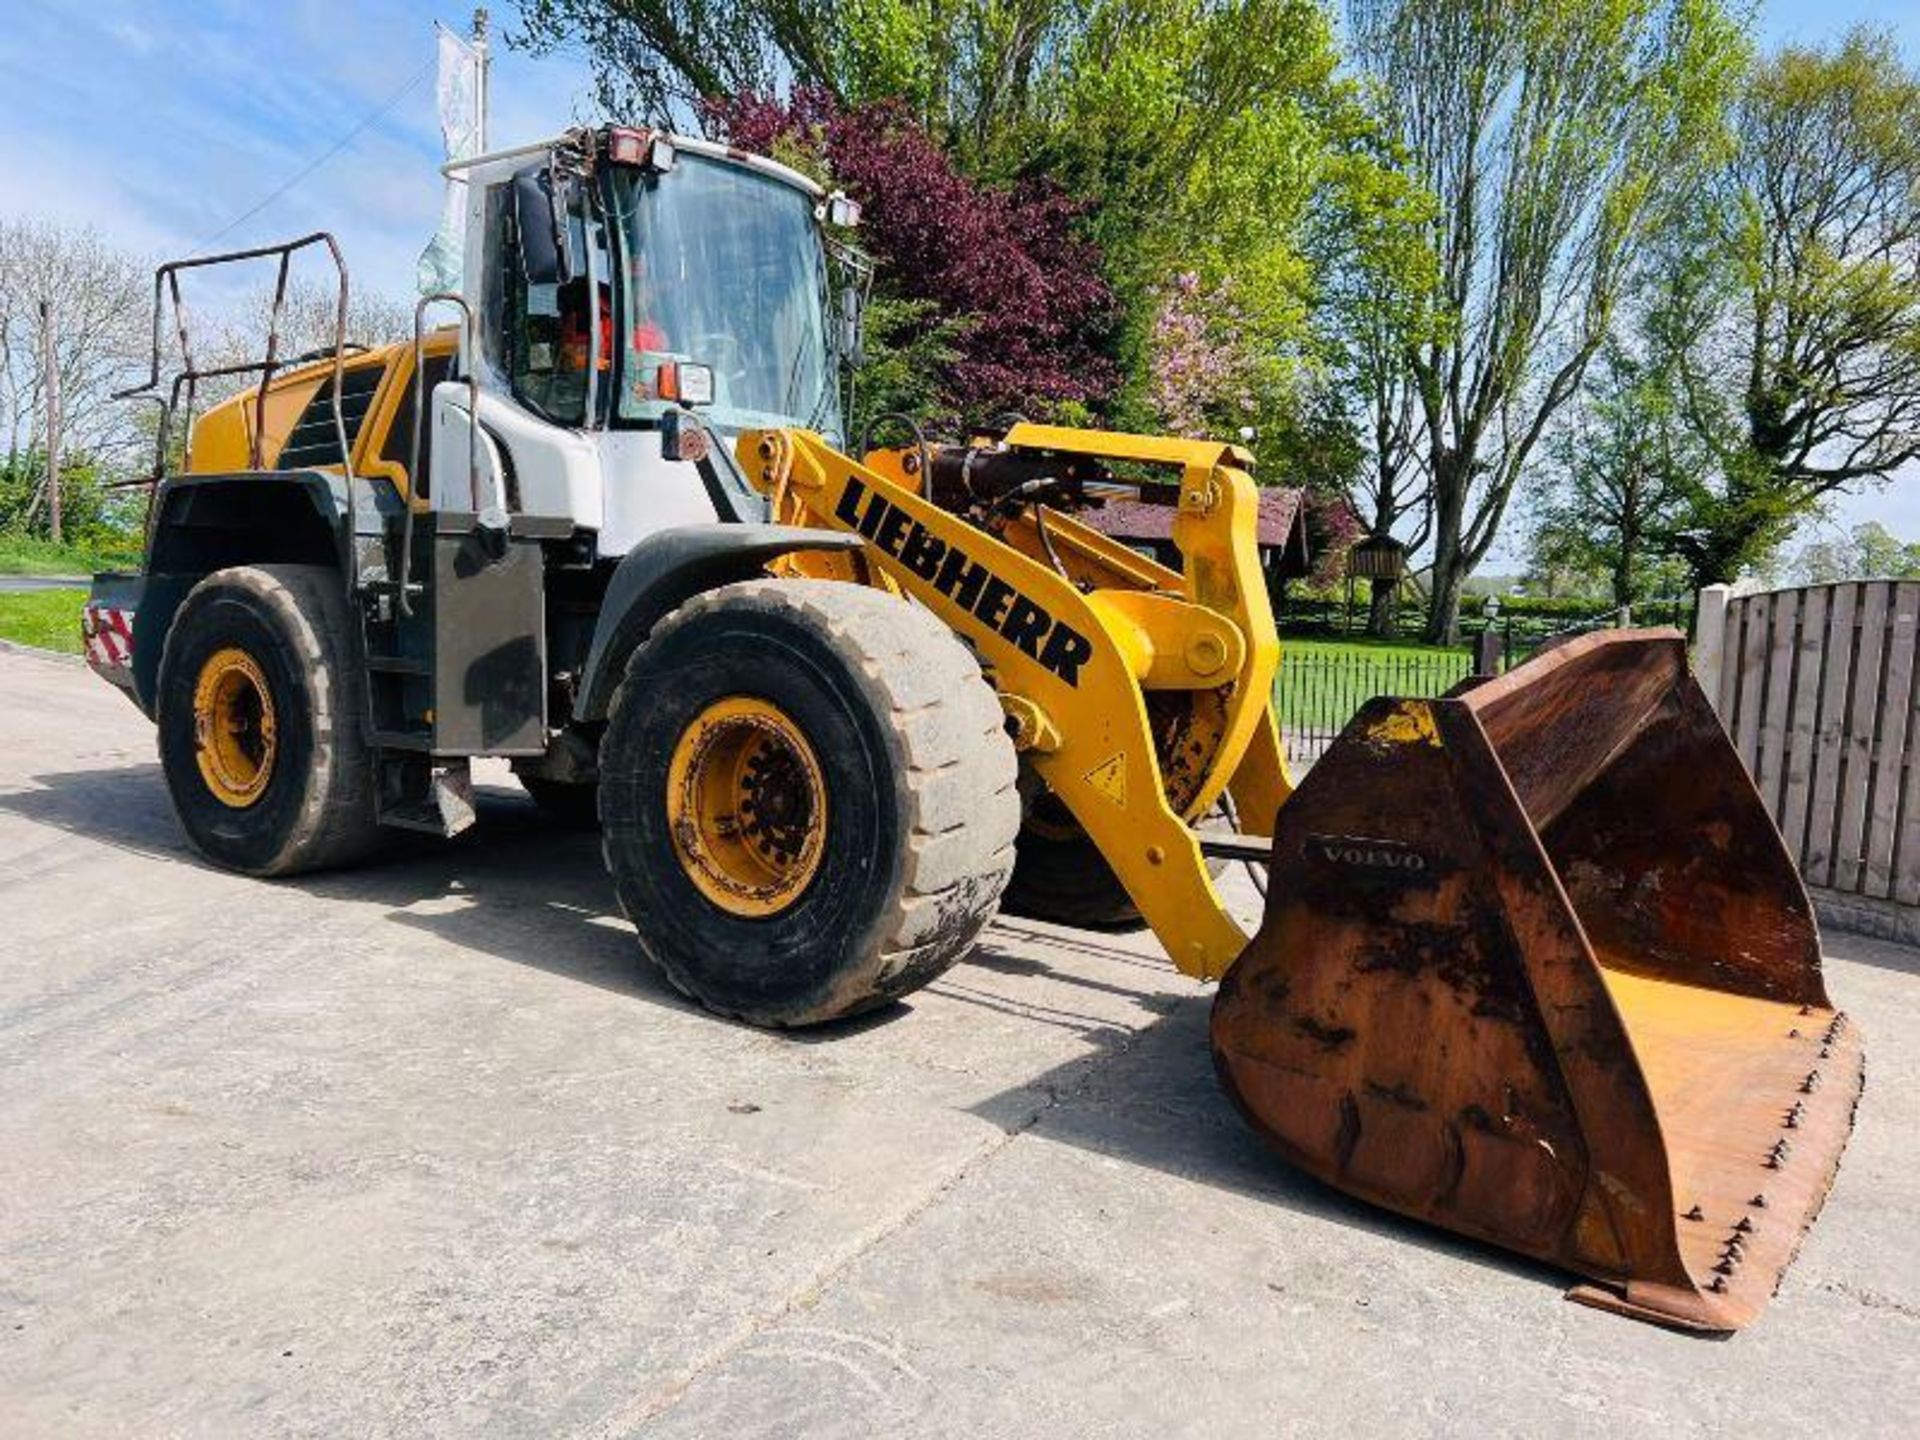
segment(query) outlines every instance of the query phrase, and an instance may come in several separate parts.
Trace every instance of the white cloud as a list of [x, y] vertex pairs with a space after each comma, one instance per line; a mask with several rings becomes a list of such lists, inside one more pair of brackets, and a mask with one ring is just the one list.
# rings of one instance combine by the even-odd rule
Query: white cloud
[[[219, 241], [237, 247], [326, 227], [339, 235], [359, 285], [403, 297], [412, 289], [415, 258], [437, 220], [441, 191], [431, 72], [433, 5], [356, 0], [301, 0], [265, 6], [234, 0], [97, 0], [87, 4], [18, 0], [0, 34], [0, 165], [0, 202], [9, 213], [94, 225], [112, 241], [144, 254], [182, 255], [255, 207], [355, 129], [351, 143]], [[556, 132], [570, 123], [590, 81], [580, 60], [531, 60], [496, 43], [494, 140], [505, 143]], [[413, 88], [383, 111], [411, 76]]]

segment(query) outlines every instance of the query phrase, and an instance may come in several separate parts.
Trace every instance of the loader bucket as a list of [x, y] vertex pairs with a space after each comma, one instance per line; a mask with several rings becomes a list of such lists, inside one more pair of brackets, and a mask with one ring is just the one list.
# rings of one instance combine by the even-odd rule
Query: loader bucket
[[1569, 1297], [1679, 1328], [1730, 1332], [1764, 1308], [1826, 1196], [1850, 1130], [1864, 1072], [1859, 1033], [1827, 1000], [1810, 902], [1776, 830], [1670, 631], [1630, 631], [1581, 637], [1496, 679], [1436, 701], [1379, 698], [1365, 707], [1280, 810], [1266, 913], [1258, 933], [1223, 981], [1211, 1018], [1214, 1055], [1225, 1085], [1259, 1132], [1289, 1160], [1351, 1195], [1591, 1277]]

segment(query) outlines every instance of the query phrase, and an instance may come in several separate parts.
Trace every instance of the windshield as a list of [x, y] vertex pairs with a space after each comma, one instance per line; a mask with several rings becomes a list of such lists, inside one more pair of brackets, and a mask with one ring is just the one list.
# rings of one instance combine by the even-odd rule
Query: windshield
[[624, 168], [611, 172], [613, 230], [622, 285], [615, 334], [623, 349], [618, 414], [623, 420], [655, 419], [669, 407], [654, 396], [660, 361], [674, 359], [710, 366], [715, 376], [715, 402], [705, 412], [711, 424], [730, 429], [797, 424], [838, 438], [841, 421], [834, 360], [828, 339], [828, 270], [808, 195], [768, 175], [681, 151], [673, 170], [660, 175]]

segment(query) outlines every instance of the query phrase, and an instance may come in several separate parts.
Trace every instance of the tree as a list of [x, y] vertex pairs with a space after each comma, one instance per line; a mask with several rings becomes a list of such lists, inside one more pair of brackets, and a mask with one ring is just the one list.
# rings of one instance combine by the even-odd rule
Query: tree
[[1408, 363], [1418, 398], [1422, 460], [1432, 486], [1434, 551], [1428, 637], [1453, 639], [1463, 581], [1496, 540], [1518, 484], [1551, 421], [1576, 392], [1587, 364], [1608, 332], [1617, 302], [1664, 216], [1661, 200], [1685, 197], [1689, 176], [1712, 157], [1745, 50], [1736, 27], [1712, 0], [1353, 0], [1354, 52], [1414, 176], [1437, 202], [1431, 232], [1447, 329], [1413, 348]]
[[1674, 584], [1674, 530], [1686, 515], [1700, 458], [1681, 418], [1669, 374], [1630, 355], [1621, 343], [1608, 343], [1577, 404], [1548, 447], [1555, 481], [1536, 506], [1532, 569], [1541, 574], [1593, 574], [1604, 578], [1616, 606], [1630, 606]]
[[[264, 360], [272, 315], [273, 291], [269, 285], [249, 291], [236, 307], [214, 312], [204, 334], [195, 329], [195, 361], [203, 368]], [[283, 363], [301, 356], [330, 352], [336, 340], [338, 293], [334, 282], [296, 275], [290, 278], [281, 306], [278, 353]], [[350, 291], [344, 338], [348, 345], [373, 348], [413, 338], [413, 305], [376, 292]], [[447, 323], [451, 310], [430, 310], [425, 317], [426, 326]], [[243, 387], [249, 382], [245, 376], [233, 382]]]
[[1249, 337], [1244, 319], [1227, 285], [1204, 286], [1197, 272], [1182, 271], [1156, 293], [1156, 310], [1149, 336], [1150, 360], [1146, 396], [1162, 425], [1179, 435], [1195, 437], [1249, 435], [1263, 407], [1264, 392], [1286, 383], [1278, 357], [1262, 351]]
[[[1328, 459], [1326, 449], [1282, 449], [1282, 439], [1322, 440], [1324, 371], [1309, 318], [1314, 279], [1299, 244], [1310, 204], [1327, 183], [1328, 138], [1354, 107], [1338, 82], [1330, 23], [1319, 0], [849, 0], [747, 0], [719, 9], [706, 0], [536, 0], [522, 6], [526, 45], [584, 47], [612, 112], [661, 122], [699, 123], [741, 139], [740, 96], [765, 96], [787, 105], [815, 95], [841, 114], [867, 114], [883, 104], [914, 124], [959, 174], [1014, 193], [1045, 194], [1056, 187], [1077, 202], [1068, 238], [1090, 242], [1111, 297], [1100, 343], [1100, 406], [1113, 424], [1147, 427], [1158, 418], [1149, 390], [1156, 318], [1166, 289], [1187, 272], [1234, 314], [1232, 324], [1263, 360], [1255, 414], [1235, 413], [1260, 434], [1264, 473], [1287, 474]], [[929, 295], [929, 319], [975, 324]], [[977, 230], [971, 216], [949, 209], [937, 223]]]
[[1854, 527], [1847, 536], [1810, 541], [1800, 548], [1791, 567], [1795, 577], [1803, 584], [1823, 584], [1862, 579], [1920, 579], [1920, 542], [1904, 543], [1876, 522], [1867, 522]]
[[[1438, 271], [1428, 239], [1434, 216], [1432, 197], [1412, 181], [1393, 142], [1358, 106], [1349, 106], [1334, 140], [1334, 156], [1307, 229], [1307, 255], [1317, 278], [1314, 321], [1317, 351], [1323, 356], [1352, 435], [1355, 457], [1348, 479], [1349, 510], [1370, 540], [1398, 540], [1410, 555], [1424, 545], [1430, 530], [1432, 489], [1420, 446], [1419, 396], [1407, 358], [1419, 346], [1444, 336], [1448, 322], [1437, 306]], [[1383, 578], [1371, 580], [1367, 633], [1382, 639], [1393, 636], [1397, 623], [1396, 582]]]
[[34, 475], [35, 490], [15, 518], [22, 524], [45, 515], [44, 474], [46, 402], [42, 348], [41, 303], [53, 301], [55, 350], [61, 393], [63, 470], [82, 477], [123, 462], [139, 451], [145, 438], [139, 408], [110, 400], [112, 392], [135, 382], [146, 373], [151, 337], [151, 272], [145, 263], [111, 248], [93, 231], [27, 220], [0, 222], [0, 460], [12, 476]]
[[846, 110], [820, 91], [798, 91], [789, 101], [751, 95], [713, 107], [718, 124], [734, 144], [768, 153], [810, 152], [811, 162], [863, 203], [862, 240], [877, 261], [881, 297], [919, 305], [922, 324], [941, 323], [940, 344], [918, 358], [938, 366], [937, 398], [945, 410], [978, 420], [997, 412], [1099, 403], [1113, 387], [1116, 373], [1104, 345], [1113, 303], [1098, 249], [1078, 232], [1085, 207], [1044, 180], [985, 186], [963, 175], [902, 106], [887, 102]]
[[[1346, 492], [1360, 459], [1349, 416], [1325, 387], [1302, 390], [1297, 372], [1254, 340], [1245, 316], [1225, 285], [1208, 290], [1191, 271], [1179, 274], [1159, 292], [1150, 338], [1147, 398], [1161, 427], [1183, 436], [1236, 438], [1255, 452], [1257, 481], [1304, 488], [1315, 584], [1332, 583], [1361, 528]], [[1278, 416], [1278, 426], [1258, 423]]]
[[1701, 208], [1701, 221], [1668, 262], [1665, 340], [1680, 360], [1690, 423], [1714, 453], [1718, 475], [1701, 497], [1684, 545], [1700, 583], [1731, 581], [1779, 544], [1827, 496], [1884, 478], [1920, 456], [1920, 95], [1920, 81], [1884, 33], [1857, 30], [1831, 51], [1787, 47], [1760, 65], [1738, 108], [1738, 151]]
[[735, 96], [805, 90], [822, 93], [838, 107], [855, 108], [878, 101], [897, 101], [944, 148], [975, 153], [1050, 93], [1063, 55], [1087, 23], [1086, 7], [1055, 0], [608, 0], [522, 0], [523, 32], [513, 40], [543, 54], [569, 45], [584, 49], [594, 69], [599, 98], [609, 112], [641, 122], [671, 125], [695, 122], [713, 105]]

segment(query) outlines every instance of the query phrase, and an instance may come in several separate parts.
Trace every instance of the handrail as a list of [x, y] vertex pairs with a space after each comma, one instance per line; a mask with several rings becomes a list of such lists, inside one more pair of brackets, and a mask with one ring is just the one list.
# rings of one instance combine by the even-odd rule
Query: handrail
[[[320, 231], [286, 242], [166, 262], [155, 270], [149, 376], [145, 381], [112, 394], [113, 400], [148, 399], [160, 403], [162, 413], [157, 427], [154, 472], [148, 483], [155, 486], [164, 479], [172, 428], [184, 387], [187, 422], [184, 461], [191, 464], [192, 422], [200, 380], [243, 374], [260, 374], [248, 460], [252, 469], [263, 469], [266, 403], [271, 381], [284, 364], [279, 355], [280, 330], [293, 255], [312, 246], [325, 246], [337, 274], [332, 370], [331, 408], [344, 483], [348, 594], [357, 592], [358, 566], [352, 554], [356, 525], [351, 449], [342, 406], [350, 277], [340, 246], [331, 233]], [[201, 368], [193, 360], [188, 310], [179, 280], [183, 272], [261, 259], [277, 256], [279, 262], [269, 318], [265, 359]], [[161, 388], [163, 323], [169, 301], [172, 308], [174, 338], [179, 346], [182, 368], [173, 374], [167, 397], [156, 393]]]
[[[402, 527], [397, 593], [400, 613], [411, 618], [413, 613], [408, 589], [415, 515], [415, 498], [428, 494], [421, 468], [423, 417], [432, 397], [425, 382], [425, 349], [423, 324], [425, 313], [433, 304], [453, 304], [463, 315], [462, 345], [465, 353], [469, 399], [469, 495], [477, 504], [480, 463], [479, 387], [474, 314], [471, 304], [460, 294], [442, 291], [423, 296], [414, 307], [413, 342], [413, 381], [415, 388], [407, 494]], [[502, 477], [495, 476], [501, 510], [506, 509]]]

